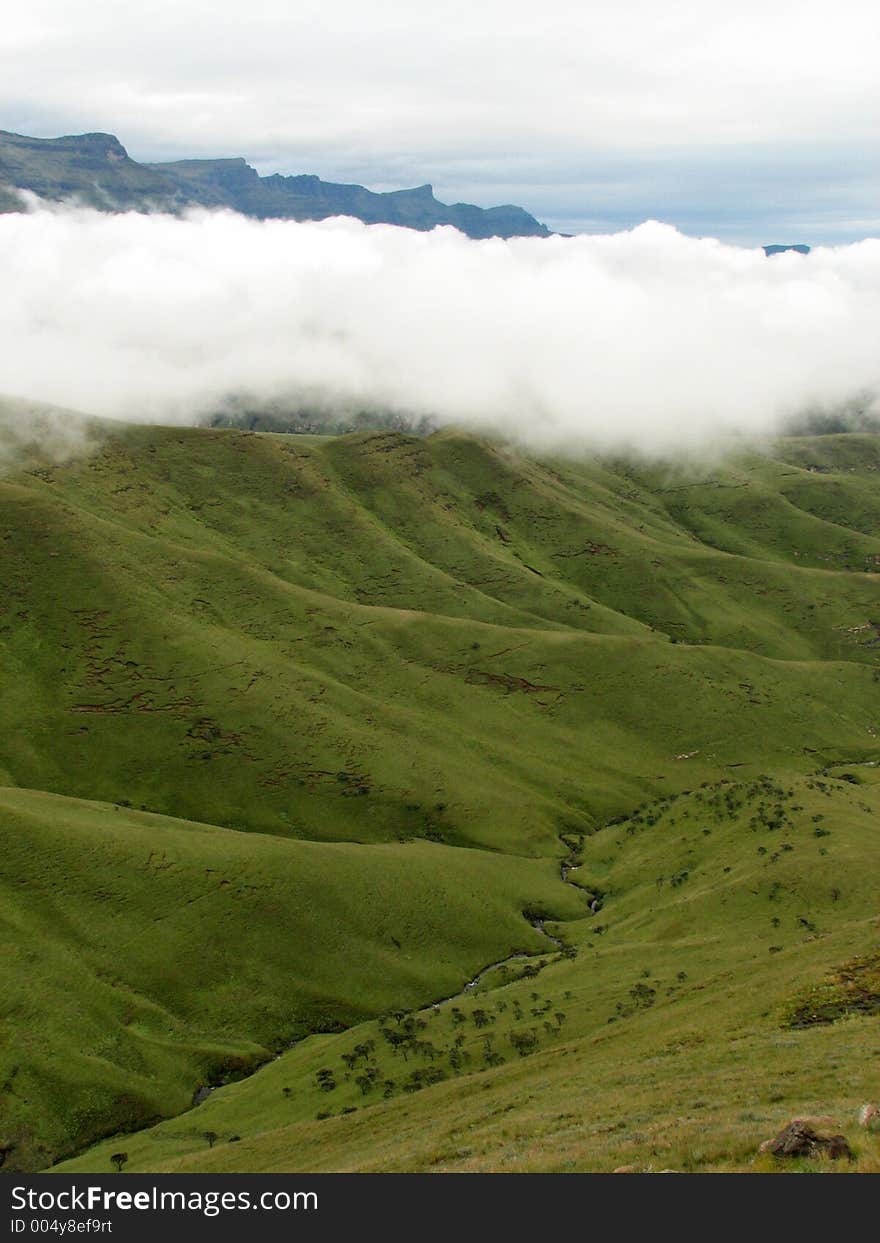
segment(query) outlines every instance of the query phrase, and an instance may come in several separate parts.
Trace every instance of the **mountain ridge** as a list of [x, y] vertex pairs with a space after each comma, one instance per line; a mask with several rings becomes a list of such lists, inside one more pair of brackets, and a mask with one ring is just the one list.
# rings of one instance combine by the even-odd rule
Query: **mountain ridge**
[[242, 157], [140, 163], [132, 159], [116, 135], [99, 132], [42, 139], [0, 130], [0, 213], [22, 209], [16, 191], [26, 190], [52, 202], [73, 198], [99, 210], [180, 211], [193, 207], [228, 208], [257, 219], [318, 220], [345, 214], [370, 224], [385, 223], [425, 231], [441, 225], [451, 225], [472, 238], [533, 236], [550, 237], [550, 230], [519, 206], [507, 204], [486, 209], [467, 203], [444, 204], [434, 197], [432, 184], [386, 192], [374, 192], [359, 184], [328, 182], [312, 174], [262, 176]]

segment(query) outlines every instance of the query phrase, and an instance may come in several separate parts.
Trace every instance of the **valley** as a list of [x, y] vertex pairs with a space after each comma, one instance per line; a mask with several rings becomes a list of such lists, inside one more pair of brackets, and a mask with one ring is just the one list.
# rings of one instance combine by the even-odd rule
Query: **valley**
[[640, 459], [545, 460], [453, 429], [418, 437], [395, 431], [327, 436], [105, 424], [89, 450], [59, 463], [34, 451], [0, 475], [0, 915], [4, 924], [0, 1129], [5, 1168], [103, 1170], [123, 1151], [126, 1171], [189, 1170], [753, 1168], [759, 1143], [794, 1115], [834, 1115], [851, 1139], [859, 1168], [877, 1169], [878, 1145], [854, 1121], [876, 1084], [880, 646], [880, 437], [858, 433], [787, 439], [677, 466]]

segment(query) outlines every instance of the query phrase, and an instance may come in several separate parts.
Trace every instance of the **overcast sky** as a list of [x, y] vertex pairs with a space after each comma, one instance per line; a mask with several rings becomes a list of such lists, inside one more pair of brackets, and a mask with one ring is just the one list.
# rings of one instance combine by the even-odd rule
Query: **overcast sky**
[[842, 242], [880, 234], [880, 73], [880, 6], [863, 0], [576, 0], [450, 0], [430, 6], [412, 0], [178, 0], [31, 0], [5, 6], [0, 34], [0, 128], [46, 137], [92, 130], [115, 132], [136, 160], [242, 154], [262, 172], [308, 172], [385, 189], [430, 182], [445, 201], [518, 202], [557, 230], [610, 231], [654, 217], [691, 232], [751, 245], [767, 241]]

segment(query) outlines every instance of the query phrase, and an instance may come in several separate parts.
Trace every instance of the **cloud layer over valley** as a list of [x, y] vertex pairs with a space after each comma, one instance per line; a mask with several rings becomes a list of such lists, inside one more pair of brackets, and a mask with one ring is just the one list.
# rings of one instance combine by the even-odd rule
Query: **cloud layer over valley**
[[317, 223], [259, 222], [226, 213], [199, 213], [180, 218], [37, 207], [26, 213], [0, 216], [0, 253], [5, 295], [0, 303], [0, 392], [122, 419], [198, 423], [237, 400], [253, 408], [265, 402], [330, 412], [380, 409], [516, 438], [533, 448], [586, 449], [704, 450], [739, 432], [750, 437], [772, 433], [805, 407], [832, 407], [880, 387], [880, 240], [775, 257], [686, 236], [656, 222], [610, 236], [475, 242], [448, 228], [428, 234], [340, 219]]

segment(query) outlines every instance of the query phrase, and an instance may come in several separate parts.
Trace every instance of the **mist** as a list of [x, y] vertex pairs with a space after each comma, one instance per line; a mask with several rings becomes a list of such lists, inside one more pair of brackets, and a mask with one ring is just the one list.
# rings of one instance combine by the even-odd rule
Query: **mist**
[[205, 422], [225, 410], [266, 405], [330, 416], [366, 409], [502, 436], [533, 449], [569, 452], [634, 451], [658, 455], [711, 451], [732, 440], [756, 440], [778, 432], [804, 411], [831, 410], [880, 391], [880, 240], [776, 256], [683, 235], [655, 221], [615, 235], [472, 241], [448, 227], [425, 233], [340, 219], [309, 223], [252, 220], [229, 213], [195, 212], [182, 217], [135, 214], [108, 215], [75, 207], [31, 205], [27, 212], [1, 215], [0, 392], [117, 419], [184, 424]]

